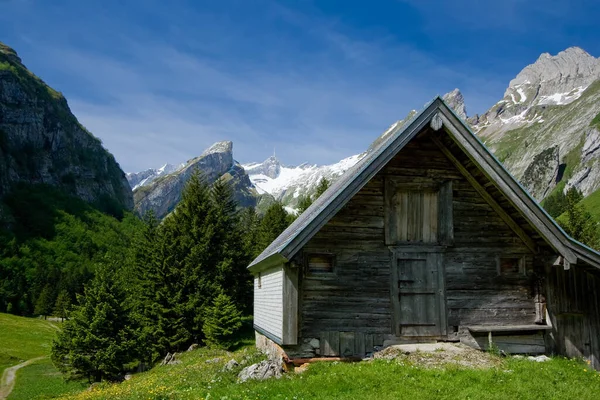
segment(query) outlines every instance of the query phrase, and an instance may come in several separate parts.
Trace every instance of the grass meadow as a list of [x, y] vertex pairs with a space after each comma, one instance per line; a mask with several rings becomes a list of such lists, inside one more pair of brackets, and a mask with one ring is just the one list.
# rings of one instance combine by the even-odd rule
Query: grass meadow
[[[182, 364], [155, 367], [147, 372], [134, 375], [131, 380], [116, 384], [106, 383], [96, 384], [89, 391], [87, 383], [65, 382], [47, 357], [18, 370], [15, 387], [8, 400], [57, 398], [74, 400], [95, 399], [372, 399], [380, 400], [401, 399], [598, 399], [600, 391], [600, 374], [581, 361], [557, 357], [548, 362], [540, 363], [511, 357], [494, 359], [489, 369], [471, 369], [454, 365], [425, 367], [420, 363], [402, 358], [388, 360], [380, 359], [357, 363], [327, 362], [312, 364], [301, 375], [291, 372], [278, 379], [237, 383], [237, 376], [242, 368], [265, 358], [254, 349], [252, 341], [248, 339], [239, 350], [232, 352], [202, 348], [179, 355]], [[34, 358], [49, 355], [51, 341], [60, 324], [37, 319], [32, 319], [0, 314], [0, 369]], [[239, 366], [229, 372], [223, 366], [232, 358], [239, 362]]]
[[7, 400], [20, 399], [28, 400], [37, 399], [45, 399], [57, 397], [66, 393], [84, 390], [88, 386], [78, 382], [64, 382], [61, 374], [52, 364], [49, 357], [52, 340], [60, 327], [60, 323], [47, 321], [41, 319], [27, 318], [0, 313], [0, 376], [6, 368], [22, 363], [27, 360], [40, 357], [46, 357], [17, 370], [15, 385]]
[[[250, 345], [234, 353], [204, 349], [199, 349], [181, 356], [182, 363], [178, 365], [159, 366], [150, 371], [133, 376], [131, 380], [117, 384], [99, 384], [91, 390], [65, 397], [73, 400], [96, 399], [374, 399], [378, 400], [397, 399], [597, 399], [600, 392], [600, 374], [580, 361], [556, 358], [544, 363], [533, 362], [526, 359], [500, 358], [495, 367], [488, 369], [469, 369], [452, 366], [440, 368], [424, 368], [401, 359], [348, 363], [325, 362], [313, 364], [302, 374], [289, 373], [280, 379], [237, 383], [237, 375], [242, 368], [261, 359]], [[232, 358], [243, 364], [231, 371], [224, 371], [223, 366]], [[216, 358], [220, 359], [216, 362], [207, 362]]]

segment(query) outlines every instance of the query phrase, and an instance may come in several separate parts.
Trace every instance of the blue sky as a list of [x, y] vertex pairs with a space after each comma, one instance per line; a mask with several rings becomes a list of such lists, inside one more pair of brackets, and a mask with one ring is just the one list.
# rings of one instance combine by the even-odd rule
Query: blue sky
[[595, 56], [600, 56], [600, 2], [595, 0], [547, 1], [524, 0], [439, 2], [426, 0], [386, 1], [289, 1], [243, 0], [193, 1], [90, 1], [0, 0], [0, 40], [14, 48], [32, 71], [66, 96], [74, 113], [86, 127], [101, 139], [127, 172], [189, 160], [218, 140], [233, 140], [235, 158], [241, 162], [260, 161], [272, 154], [274, 149], [285, 164], [330, 163], [359, 152], [392, 123], [436, 96], [459, 87], [465, 96], [469, 115], [483, 112], [502, 97], [510, 79], [544, 52], [554, 54], [576, 44]]

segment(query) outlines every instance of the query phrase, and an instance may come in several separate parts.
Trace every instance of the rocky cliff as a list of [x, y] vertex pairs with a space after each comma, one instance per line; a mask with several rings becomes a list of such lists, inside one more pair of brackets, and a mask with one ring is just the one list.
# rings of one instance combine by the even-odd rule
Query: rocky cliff
[[[152, 209], [158, 218], [163, 218], [174, 209], [180, 200], [185, 184], [196, 169], [202, 172], [209, 184], [219, 178], [223, 178], [230, 183], [234, 191], [235, 198], [240, 206], [255, 206], [257, 201], [257, 194], [243, 168], [233, 159], [233, 143], [229, 141], [215, 143], [199, 156], [186, 162], [183, 166], [171, 173], [162, 175], [153, 179], [148, 183], [144, 183], [138, 186], [134, 191], [135, 210], [142, 215]], [[130, 178], [138, 176], [135, 174], [127, 174]]]
[[49, 184], [108, 210], [119, 208], [133, 209], [133, 200], [130, 187], [122, 170], [114, 158], [102, 145], [99, 139], [95, 137], [82, 126], [71, 112], [65, 98], [27, 70], [14, 50], [0, 43], [0, 196], [6, 194], [15, 183]]
[[[580, 48], [573, 47], [554, 55], [544, 53], [532, 64], [524, 68], [508, 85], [503, 97], [484, 114], [468, 117], [463, 94], [457, 89], [444, 95], [443, 99], [460, 117], [467, 121], [510, 172], [540, 201], [555, 190], [566, 190], [574, 185], [587, 196], [600, 188], [600, 59], [593, 57]], [[252, 163], [243, 165], [258, 193], [269, 194], [281, 201], [291, 211], [297, 204], [301, 195], [311, 195], [319, 180], [325, 177], [332, 182], [364, 156], [366, 152], [346, 158], [336, 164], [320, 166], [314, 165], [287, 166], [273, 156], [261, 163]], [[413, 109], [405, 119], [395, 122], [372, 143], [367, 152], [386, 138], [387, 134], [410, 119], [416, 113]]]
[[133, 191], [134, 190], [142, 186], [147, 186], [159, 177], [173, 173], [179, 170], [185, 166], [185, 162], [177, 166], [170, 164], [166, 164], [161, 167], [156, 169], [152, 168], [140, 172], [134, 173], [126, 173], [126, 177]]
[[518, 178], [539, 202], [554, 190], [563, 190], [567, 187], [575, 186], [587, 195], [600, 188], [600, 132], [594, 120], [600, 112], [600, 59], [593, 57], [580, 48], [572, 47], [553, 56], [544, 53], [532, 64], [524, 68], [509, 84], [503, 98], [482, 115], [471, 117], [469, 121], [477, 133], [516, 178]]

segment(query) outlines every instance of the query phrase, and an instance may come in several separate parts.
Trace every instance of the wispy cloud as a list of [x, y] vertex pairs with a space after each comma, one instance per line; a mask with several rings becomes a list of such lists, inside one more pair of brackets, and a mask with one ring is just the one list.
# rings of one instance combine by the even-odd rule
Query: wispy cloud
[[[260, 160], [271, 154], [274, 147], [284, 162], [295, 164], [303, 162], [329, 163], [362, 151], [385, 127], [435, 96], [460, 87], [473, 111], [482, 111], [496, 101], [508, 82], [495, 71], [475, 65], [471, 60], [447, 59], [394, 36], [391, 32], [354, 27], [315, 8], [298, 10], [265, 1], [251, 7], [244, 2], [237, 2], [224, 11], [192, 8], [152, 1], [140, 9], [135, 21], [126, 9], [94, 6], [91, 10], [81, 3], [73, 2], [70, 15], [57, 20], [64, 9], [49, 5], [44, 15], [35, 13], [35, 7], [13, 9], [13, 30], [19, 24], [32, 27], [25, 38], [18, 39], [25, 51], [18, 50], [33, 70], [65, 93], [73, 110], [82, 123], [102, 140], [126, 170], [139, 170], [167, 162], [176, 163], [196, 156], [215, 141], [233, 140], [235, 157], [243, 162]], [[517, 0], [511, 0], [510, 13], [517, 12]], [[470, 18], [469, 14], [453, 20], [459, 24]], [[242, 9], [235, 14], [229, 11], [236, 7]]]

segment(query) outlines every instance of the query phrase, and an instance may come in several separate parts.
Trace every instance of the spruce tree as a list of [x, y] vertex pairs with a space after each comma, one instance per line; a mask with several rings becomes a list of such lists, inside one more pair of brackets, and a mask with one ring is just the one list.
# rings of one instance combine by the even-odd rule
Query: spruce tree
[[207, 309], [203, 327], [203, 332], [205, 336], [205, 342], [208, 346], [222, 348], [227, 350], [230, 349], [238, 344], [239, 331], [242, 326], [242, 320], [240, 312], [230, 297], [221, 292], [213, 301], [212, 306]]
[[36, 301], [34, 310], [34, 314], [46, 317], [52, 313], [54, 302], [54, 293], [50, 285], [46, 285], [41, 292]]
[[322, 178], [319, 182], [319, 183], [316, 189], [315, 195], [313, 200], [315, 200], [321, 196], [329, 187], [330, 185], [330, 181], [325, 178]]
[[69, 293], [65, 290], [61, 290], [56, 300], [54, 307], [54, 314], [62, 320], [66, 319], [69, 311], [71, 307], [71, 299]]
[[133, 278], [129, 296], [132, 306], [132, 318], [137, 331], [136, 335], [139, 345], [139, 353], [142, 360], [150, 364], [167, 352], [173, 352], [178, 351], [190, 341], [191, 333], [185, 326], [185, 319], [183, 293], [183, 285], [181, 281], [181, 272], [173, 262], [174, 256], [172, 231], [159, 226], [160, 225], [152, 212], [144, 215], [144, 226], [134, 243], [135, 255]]
[[199, 340], [202, 336], [202, 320], [205, 310], [209, 306], [219, 287], [216, 277], [218, 273], [216, 265], [220, 252], [221, 241], [215, 238], [222, 236], [215, 224], [215, 210], [211, 195], [210, 188], [201, 172], [197, 169], [189, 179], [183, 192], [182, 199], [173, 213], [162, 222], [161, 230], [164, 234], [163, 241], [163, 251], [162, 258], [166, 268], [170, 269], [169, 273], [178, 278], [173, 283], [173, 296], [177, 297], [178, 312], [183, 312], [183, 326], [194, 340]]
[[257, 255], [255, 252], [255, 248], [256, 236], [259, 224], [259, 219], [254, 207], [248, 207], [241, 211], [240, 219], [238, 225], [242, 234], [244, 254], [248, 255], [250, 259], [254, 259]]
[[69, 377], [85, 377], [91, 382], [98, 382], [102, 380], [118, 381], [124, 372], [125, 365], [134, 359], [134, 353], [135, 343], [131, 329], [129, 315], [124, 304], [126, 299], [125, 292], [119, 285], [116, 276], [118, 266], [107, 263], [98, 267], [94, 278], [85, 288], [83, 296], [78, 296], [79, 304], [72, 313], [70, 319], [63, 324], [63, 328], [53, 343], [51, 357], [55, 366]]
[[261, 220], [257, 231], [256, 244], [256, 253], [260, 254], [268, 245], [284, 231], [291, 222], [290, 218], [280, 202], [275, 202], [269, 207]]
[[230, 185], [220, 178], [210, 188], [201, 172], [195, 171], [188, 181], [182, 195], [182, 199], [175, 210], [160, 225], [150, 216], [136, 244], [135, 268], [136, 288], [131, 291], [134, 318], [138, 327], [140, 343], [151, 343], [143, 347], [145, 360], [152, 361], [167, 352], [180, 351], [194, 341], [200, 342], [204, 337], [203, 329], [205, 317], [219, 293], [225, 294], [235, 302], [243, 305], [242, 310], [249, 311], [252, 293], [252, 279], [246, 268], [253, 254], [246, 251], [245, 226], [256, 225], [256, 215], [246, 214], [242, 223]]
[[[246, 311], [250, 311], [249, 307], [252, 297], [252, 276], [247, 270], [247, 266], [252, 259], [252, 255], [244, 251], [244, 235], [241, 225], [237, 204], [233, 196], [233, 191], [229, 183], [220, 178], [213, 185], [211, 189], [211, 195], [214, 211], [210, 219], [211, 223], [214, 227], [214, 235], [212, 239], [215, 251], [212, 255], [212, 263], [217, 270], [215, 283], [229, 296]], [[211, 300], [215, 297], [217, 293], [212, 293]]]
[[302, 214], [304, 212], [309, 208], [312, 203], [313, 202], [310, 196], [306, 195], [304, 195], [299, 198], [298, 207], [298, 215]]
[[544, 209], [548, 212], [548, 214], [554, 218], [556, 218], [562, 214], [566, 209], [567, 206], [566, 197], [562, 190], [558, 190], [558, 191], [552, 194], [545, 199], [544, 198], [543, 205]]
[[566, 195], [566, 221], [563, 225], [563, 227], [567, 233], [575, 239], [593, 248], [599, 248], [599, 235], [597, 223], [590, 213], [585, 208], [580, 202], [583, 197], [581, 193], [575, 188], [570, 188]]

